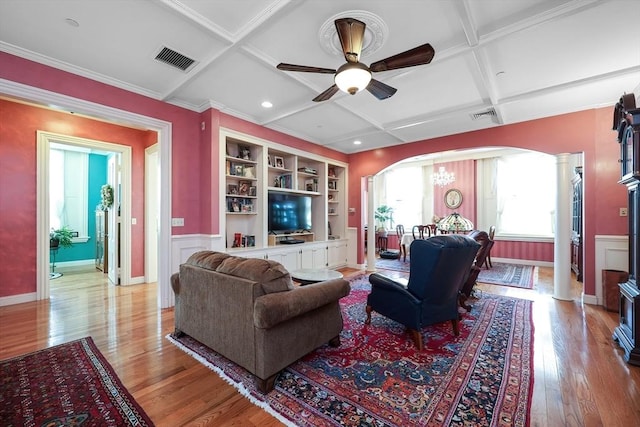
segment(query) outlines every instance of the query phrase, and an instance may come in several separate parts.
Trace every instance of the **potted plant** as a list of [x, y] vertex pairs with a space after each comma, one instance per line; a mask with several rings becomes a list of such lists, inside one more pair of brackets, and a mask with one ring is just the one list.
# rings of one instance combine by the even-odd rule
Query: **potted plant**
[[66, 225], [59, 229], [52, 229], [50, 232], [50, 247], [53, 248], [61, 247], [66, 248], [72, 247], [73, 232]]
[[102, 209], [105, 210], [113, 206], [114, 200], [114, 192], [113, 188], [110, 184], [106, 184], [101, 187], [101, 201]]
[[377, 231], [380, 235], [386, 236], [387, 232], [386, 224], [388, 220], [391, 228], [393, 228], [393, 208], [386, 205], [381, 205], [375, 210], [374, 215], [375, 219], [379, 225]]

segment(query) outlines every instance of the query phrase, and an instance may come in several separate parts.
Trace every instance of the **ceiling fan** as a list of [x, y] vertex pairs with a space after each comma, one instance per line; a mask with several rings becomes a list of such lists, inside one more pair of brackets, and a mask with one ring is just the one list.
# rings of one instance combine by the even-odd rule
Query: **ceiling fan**
[[333, 69], [282, 63], [278, 64], [277, 68], [284, 71], [304, 72], [330, 74], [335, 74], [334, 78], [335, 84], [314, 98], [314, 102], [324, 101], [329, 99], [340, 90], [353, 95], [365, 88], [379, 100], [384, 100], [394, 95], [397, 89], [372, 78], [371, 73], [428, 64], [432, 61], [435, 52], [432, 46], [428, 43], [373, 63], [368, 67], [359, 61], [363, 42], [366, 24], [354, 18], [341, 18], [334, 21], [344, 55], [347, 62], [337, 69]]

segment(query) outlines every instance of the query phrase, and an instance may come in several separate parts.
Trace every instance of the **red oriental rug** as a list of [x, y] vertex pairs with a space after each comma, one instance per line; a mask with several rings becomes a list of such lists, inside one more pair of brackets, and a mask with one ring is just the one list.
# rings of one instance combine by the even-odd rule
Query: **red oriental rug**
[[418, 351], [402, 325], [374, 313], [371, 325], [365, 325], [365, 305], [369, 287], [366, 274], [351, 279], [352, 293], [341, 300], [344, 328], [341, 334], [342, 345], [336, 349], [326, 345], [309, 354], [283, 371], [276, 381], [275, 389], [266, 395], [257, 391], [253, 375], [186, 335], [178, 339], [168, 335], [169, 340], [222, 377], [253, 402], [289, 426], [528, 426], [533, 380], [533, 327], [531, 319], [532, 302], [484, 293], [482, 298], [474, 302], [471, 313], [463, 314], [459, 338], [453, 335], [450, 322], [423, 328], [424, 350]]
[[74, 341], [6, 360], [0, 362], [0, 425], [5, 426], [153, 426], [152, 422], [128, 392], [104, 357], [96, 347], [90, 336]]

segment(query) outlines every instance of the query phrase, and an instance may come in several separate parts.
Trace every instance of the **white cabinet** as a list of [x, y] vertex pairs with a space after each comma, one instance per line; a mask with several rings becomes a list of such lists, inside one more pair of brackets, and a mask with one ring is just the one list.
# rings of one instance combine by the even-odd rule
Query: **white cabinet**
[[283, 265], [288, 271], [292, 271], [298, 269], [299, 257], [299, 250], [272, 250], [266, 254], [267, 259], [276, 261]]
[[323, 245], [311, 245], [300, 248], [300, 259], [299, 268], [303, 268], [307, 269], [312, 268], [326, 268], [327, 264], [327, 249], [326, 245], [322, 244]]
[[347, 242], [349, 242], [345, 239], [343, 240], [337, 240], [329, 241], [327, 250], [328, 266], [330, 268], [340, 267], [348, 264], [347, 260], [348, 258], [348, 247]]

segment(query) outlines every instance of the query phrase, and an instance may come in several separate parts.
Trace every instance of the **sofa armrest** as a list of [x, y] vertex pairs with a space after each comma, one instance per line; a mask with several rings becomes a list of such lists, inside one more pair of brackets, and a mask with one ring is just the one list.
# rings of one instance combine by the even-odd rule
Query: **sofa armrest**
[[335, 279], [310, 285], [297, 287], [290, 291], [267, 294], [256, 298], [254, 305], [254, 324], [257, 328], [266, 329], [270, 328], [280, 323], [308, 312], [332, 302], [336, 301], [350, 293], [350, 287], [349, 282], [343, 279]]

